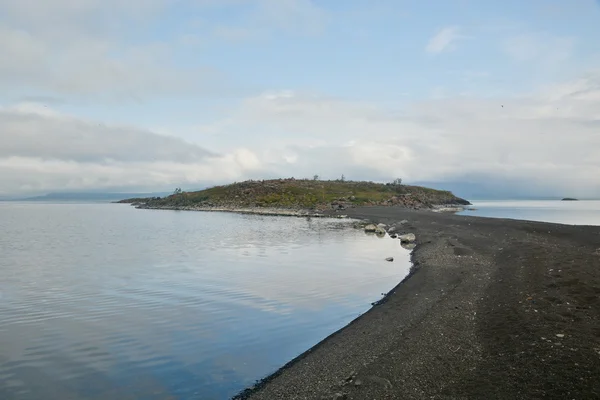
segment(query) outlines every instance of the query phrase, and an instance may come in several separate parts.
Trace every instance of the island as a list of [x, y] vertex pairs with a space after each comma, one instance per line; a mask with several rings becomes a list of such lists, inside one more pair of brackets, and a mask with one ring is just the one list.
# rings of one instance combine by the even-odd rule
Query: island
[[140, 209], [161, 209], [203, 211], [229, 211], [247, 213], [288, 215], [330, 214], [358, 207], [382, 206], [387, 207], [393, 206], [412, 209], [425, 209], [437, 211], [459, 211], [472, 203], [449, 192], [424, 187], [400, 184], [399, 180], [389, 183], [380, 183], [360, 181], [304, 179], [286, 178], [288, 179], [252, 180], [209, 188], [204, 190], [188, 192], [177, 189], [170, 196], [160, 197], [123, 199], [117, 203], [129, 203]]
[[578, 199], [574, 198], [566, 197], [561, 200], [562, 201], [578, 201]]

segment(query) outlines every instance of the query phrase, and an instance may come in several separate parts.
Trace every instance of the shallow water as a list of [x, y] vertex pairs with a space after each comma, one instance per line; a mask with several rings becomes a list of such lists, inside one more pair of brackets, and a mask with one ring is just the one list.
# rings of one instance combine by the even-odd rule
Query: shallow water
[[[349, 221], [252, 216], [218, 213], [136, 210], [126, 205], [82, 204], [0, 203], [0, 399], [225, 399], [269, 373], [355, 318], [405, 277], [410, 267], [408, 252], [395, 239], [379, 238], [351, 228]], [[390, 255], [397, 259], [392, 264], [383, 260]]]
[[600, 201], [596, 200], [567, 201], [547, 200], [522, 200], [516, 201], [499, 200], [495, 201], [472, 201], [475, 211], [464, 211], [459, 214], [487, 217], [504, 218], [547, 222], [576, 225], [600, 225]]

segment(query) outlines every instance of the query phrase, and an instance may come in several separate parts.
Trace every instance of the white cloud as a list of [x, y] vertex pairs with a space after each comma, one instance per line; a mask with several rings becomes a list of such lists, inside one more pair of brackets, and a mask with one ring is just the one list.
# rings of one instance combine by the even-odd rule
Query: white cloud
[[168, 35], [153, 40], [152, 29], [166, 11], [177, 11], [172, 0], [136, 0], [123, 2], [115, 0], [46, 0], [41, 2], [34, 0], [0, 0], [0, 92], [11, 97], [38, 95], [74, 98], [75, 102], [90, 98], [97, 100], [137, 101], [170, 95], [219, 96], [238, 95], [245, 90], [243, 85], [210, 65], [210, 61], [202, 57], [195, 57], [184, 64], [177, 60], [183, 59], [190, 60], [190, 52], [199, 52], [206, 40], [218, 38], [235, 41], [263, 37], [279, 32], [298, 34], [315, 34], [323, 31], [326, 21], [325, 14], [309, 0], [280, 0], [224, 1], [220, 2], [185, 0], [176, 6], [201, 14], [207, 7], [244, 6], [236, 8], [242, 13], [239, 25], [192, 24], [194, 17], [183, 18], [181, 26]]
[[460, 33], [460, 28], [456, 26], [452, 26], [450, 27], [446, 27], [438, 31], [429, 41], [425, 49], [427, 53], [432, 53], [437, 54], [446, 51], [450, 51], [454, 49], [454, 43], [463, 36]]
[[63, 115], [31, 103], [3, 108], [0, 113], [0, 186], [6, 192], [96, 188], [169, 188], [175, 185], [186, 187], [244, 179], [288, 176], [336, 178], [343, 174], [350, 179], [389, 180], [400, 176], [406, 181], [459, 181], [466, 177], [478, 176], [490, 181], [515, 182], [535, 182], [557, 193], [573, 193], [578, 196], [599, 195], [600, 160], [596, 152], [600, 145], [600, 74], [588, 74], [580, 79], [546, 87], [530, 96], [494, 98], [449, 97], [415, 103], [402, 107], [385, 108], [377, 105], [287, 90], [270, 92], [247, 99], [221, 122], [217, 121], [206, 128], [223, 154], [215, 154], [196, 145], [174, 138], [131, 127], [108, 126]]
[[262, 168], [261, 162], [252, 151], [242, 148], [235, 148], [223, 154], [217, 154], [177, 138], [157, 134], [146, 130], [122, 126], [109, 126], [92, 121], [87, 121], [61, 114], [38, 104], [21, 104], [0, 109], [0, 194], [53, 190], [73, 190], [103, 188], [160, 188], [180, 184], [216, 183], [249, 176]]
[[241, 131], [247, 132], [250, 137], [243, 145], [254, 150], [266, 166], [281, 175], [310, 176], [316, 173], [327, 178], [335, 178], [344, 173], [349, 179], [370, 179], [387, 180], [401, 175], [406, 181], [429, 181], [460, 180], [469, 176], [485, 176], [487, 180], [537, 182], [558, 193], [562, 190], [577, 191], [583, 195], [600, 195], [597, 177], [600, 172], [600, 162], [596, 149], [600, 147], [599, 125], [600, 115], [600, 73], [580, 80], [550, 87], [528, 96], [495, 98], [448, 97], [415, 103], [403, 108], [385, 109], [372, 104], [349, 102], [337, 99], [291, 92], [271, 93], [248, 99], [241, 108], [229, 118], [227, 126], [217, 133], [225, 144], [239, 136]]

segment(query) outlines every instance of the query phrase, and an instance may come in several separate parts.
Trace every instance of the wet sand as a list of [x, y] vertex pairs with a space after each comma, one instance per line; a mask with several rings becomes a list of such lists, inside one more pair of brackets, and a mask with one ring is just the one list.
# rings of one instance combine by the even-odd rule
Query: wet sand
[[385, 207], [349, 209], [343, 212], [349, 216], [390, 224], [406, 219], [400, 233], [416, 233], [417, 245], [412, 256], [414, 266], [410, 276], [393, 289], [382, 302], [341, 330], [335, 333], [238, 397], [252, 399], [527, 399], [600, 399], [600, 227], [562, 225], [512, 220], [480, 218]]

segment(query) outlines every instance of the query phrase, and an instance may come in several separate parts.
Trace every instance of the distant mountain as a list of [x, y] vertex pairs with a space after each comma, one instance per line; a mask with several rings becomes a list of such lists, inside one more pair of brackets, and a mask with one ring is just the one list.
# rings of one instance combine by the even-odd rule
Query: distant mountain
[[99, 192], [58, 192], [54, 193], [49, 193], [45, 195], [15, 199], [11, 200], [26, 201], [62, 201], [69, 202], [67, 201], [80, 202], [111, 202], [133, 197], [161, 197], [170, 194], [165, 192], [157, 193], [121, 193]]

